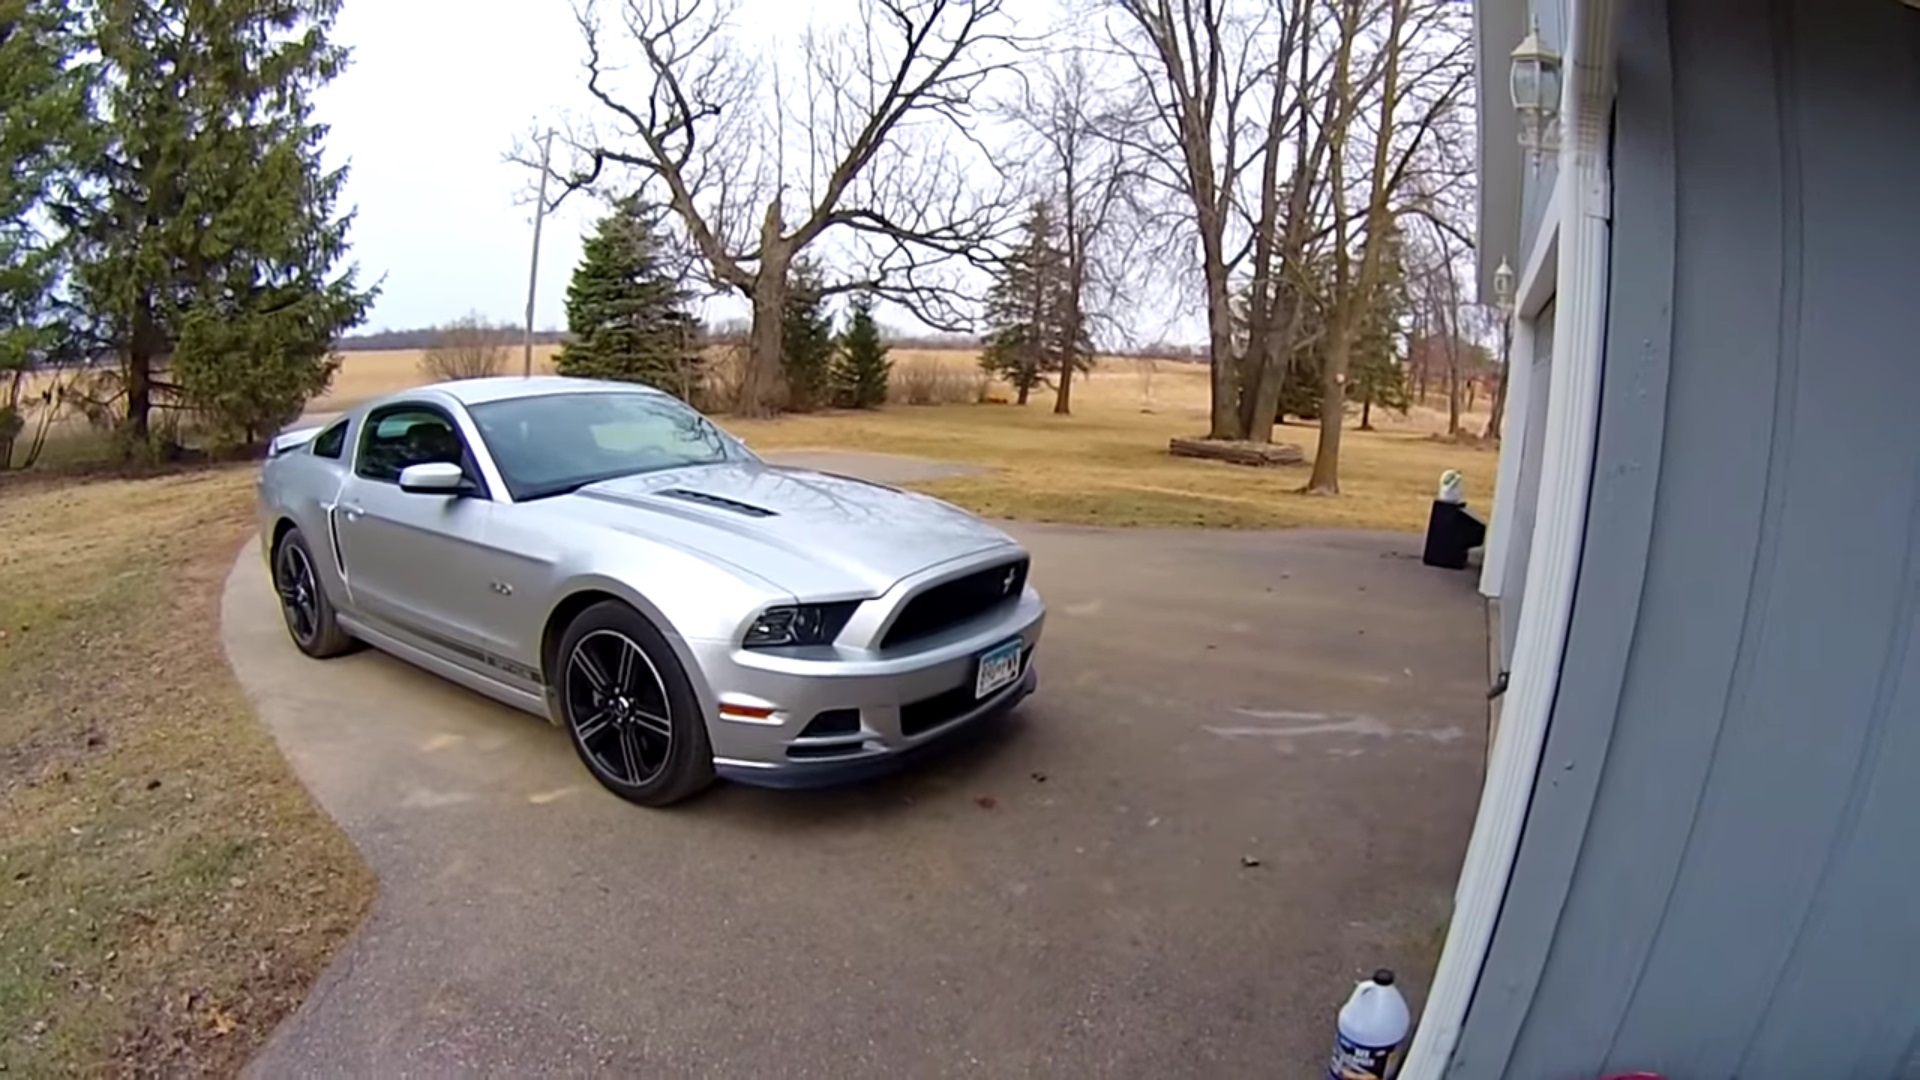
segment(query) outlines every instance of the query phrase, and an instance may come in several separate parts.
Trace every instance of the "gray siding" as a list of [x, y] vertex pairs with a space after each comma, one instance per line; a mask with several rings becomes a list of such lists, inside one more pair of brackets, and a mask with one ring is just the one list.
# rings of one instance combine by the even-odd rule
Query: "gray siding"
[[1920, 457], [1920, 301], [1920, 13], [1888, 0], [1624, 0], [1621, 21], [1610, 307], [1598, 455], [1567, 659], [1515, 874], [1455, 1060], [1454, 1077], [1550, 1080], [1642, 1068], [1681, 1078], [1909, 1077], [1920, 1025], [1920, 837]]

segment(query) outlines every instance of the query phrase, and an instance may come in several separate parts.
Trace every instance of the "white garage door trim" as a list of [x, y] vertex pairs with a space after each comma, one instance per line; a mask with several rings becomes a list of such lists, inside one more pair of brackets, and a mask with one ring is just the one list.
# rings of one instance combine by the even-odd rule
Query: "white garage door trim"
[[1554, 206], [1560, 211], [1556, 325], [1539, 512], [1530, 552], [1528, 598], [1522, 610], [1513, 669], [1502, 722], [1463, 868], [1445, 949], [1401, 1080], [1440, 1080], [1447, 1069], [1492, 939], [1519, 844], [1557, 686], [1579, 565], [1597, 426], [1606, 301], [1610, 158], [1608, 138], [1613, 98], [1613, 0], [1575, 0], [1562, 110], [1564, 132]]

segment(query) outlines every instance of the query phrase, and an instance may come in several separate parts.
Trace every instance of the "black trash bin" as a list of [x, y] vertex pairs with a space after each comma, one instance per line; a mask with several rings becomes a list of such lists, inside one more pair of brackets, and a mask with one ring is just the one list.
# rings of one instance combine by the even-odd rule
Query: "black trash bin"
[[1465, 569], [1470, 549], [1484, 544], [1486, 524], [1467, 510], [1465, 504], [1436, 499], [1433, 503], [1423, 553], [1423, 564], [1452, 569]]

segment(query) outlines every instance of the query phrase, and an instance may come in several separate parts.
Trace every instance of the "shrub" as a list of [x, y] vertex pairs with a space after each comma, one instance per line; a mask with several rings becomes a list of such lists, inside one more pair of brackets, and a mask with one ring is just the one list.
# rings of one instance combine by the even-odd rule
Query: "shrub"
[[512, 334], [511, 328], [491, 323], [483, 315], [472, 313], [436, 330], [434, 344], [426, 349], [418, 364], [423, 374], [436, 381], [468, 379], [500, 375], [506, 367]]
[[934, 359], [923, 358], [894, 366], [889, 388], [891, 400], [908, 405], [974, 404], [984, 401], [991, 383], [990, 377], [983, 371], [958, 369], [945, 365]]
[[745, 345], [725, 345], [710, 349], [699, 380], [695, 384], [693, 398], [688, 402], [705, 413], [725, 413], [733, 411], [739, 400], [744, 378], [748, 352]]

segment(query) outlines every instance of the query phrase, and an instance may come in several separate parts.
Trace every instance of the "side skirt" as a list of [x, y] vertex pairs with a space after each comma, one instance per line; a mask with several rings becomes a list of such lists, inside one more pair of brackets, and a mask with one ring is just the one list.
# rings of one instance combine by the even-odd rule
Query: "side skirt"
[[545, 719], [551, 719], [544, 694], [522, 689], [447, 659], [406, 640], [397, 633], [375, 628], [363, 620], [338, 611], [335, 616], [343, 629], [356, 638], [396, 657], [499, 702]]

